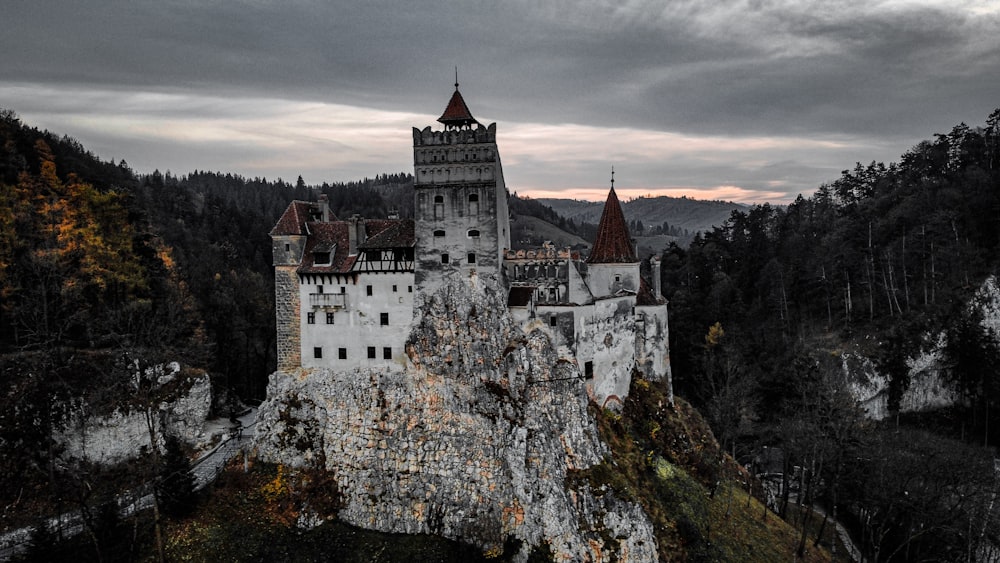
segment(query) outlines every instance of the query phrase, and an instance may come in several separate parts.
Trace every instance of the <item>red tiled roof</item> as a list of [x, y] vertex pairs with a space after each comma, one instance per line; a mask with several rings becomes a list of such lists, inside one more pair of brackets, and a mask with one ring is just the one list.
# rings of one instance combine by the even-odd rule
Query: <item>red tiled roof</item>
[[295, 235], [306, 235], [305, 223], [310, 220], [310, 210], [313, 205], [309, 202], [295, 200], [290, 203], [269, 234], [272, 236]]
[[448, 126], [463, 127], [479, 123], [472, 115], [463, 98], [458, 89], [456, 83], [456, 89], [451, 98], [442, 116], [436, 120]]
[[613, 186], [610, 191], [599, 222], [597, 236], [587, 262], [592, 263], [631, 263], [638, 262], [633, 250], [625, 218]]
[[[310, 222], [308, 226], [310, 235], [305, 246], [301, 264], [298, 269], [299, 273], [346, 273], [350, 271], [357, 256], [349, 256], [349, 246], [348, 223], [343, 221], [334, 222]], [[331, 249], [335, 250], [328, 265], [315, 265], [316, 253]]]
[[367, 240], [358, 247], [363, 249], [381, 249], [411, 247], [415, 246], [414, 224], [413, 220], [366, 220], [365, 224]]
[[[332, 221], [330, 222], [308, 222], [308, 230], [310, 234], [305, 247], [301, 264], [298, 269], [298, 273], [347, 273], [351, 271], [358, 255], [349, 255], [350, 246], [349, 233], [350, 223], [346, 221]], [[358, 245], [359, 249], [394, 248], [413, 247], [415, 242], [413, 220], [395, 220], [364, 220], [366, 238], [365, 242]], [[324, 252], [331, 249], [335, 250], [329, 265], [315, 265], [316, 252]]]
[[650, 305], [656, 305], [660, 302], [655, 297], [649, 285], [646, 281], [646, 279], [640, 276], [640, 286], [636, 298], [636, 304], [641, 306]]
[[[288, 206], [270, 233], [271, 236], [307, 235], [306, 223], [317, 220], [322, 215], [321, 203], [294, 200]], [[328, 221], [337, 221], [336, 217], [330, 213]]]

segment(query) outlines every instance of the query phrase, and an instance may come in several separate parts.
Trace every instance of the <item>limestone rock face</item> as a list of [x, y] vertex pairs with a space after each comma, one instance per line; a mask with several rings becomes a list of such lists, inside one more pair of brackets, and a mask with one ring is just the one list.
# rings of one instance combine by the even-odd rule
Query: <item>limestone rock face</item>
[[499, 548], [510, 535], [523, 541], [520, 558], [526, 558], [532, 547], [546, 542], [555, 554], [574, 560], [655, 561], [657, 552], [651, 523], [639, 506], [575, 480], [567, 486], [566, 474], [598, 464], [607, 452], [587, 411], [587, 399], [582, 377], [574, 365], [558, 360], [548, 336], [542, 330], [524, 334], [505, 311], [505, 293], [493, 278], [451, 279], [417, 306], [407, 346], [408, 364], [394, 370], [311, 371], [272, 374], [267, 399], [259, 410], [256, 439], [259, 453], [265, 459], [294, 466], [323, 467], [335, 474], [344, 503], [340, 517], [353, 524], [386, 532], [433, 533], [474, 543], [486, 549]]
[[[105, 416], [94, 416], [90, 415], [91, 406], [84, 403], [76, 403], [66, 424], [56, 435], [56, 439], [62, 444], [68, 457], [105, 465], [111, 465], [138, 457], [150, 447], [150, 435], [145, 411], [136, 409], [120, 408]], [[188, 380], [173, 397], [155, 406], [150, 417], [157, 437], [162, 440], [161, 424], [165, 424], [167, 432], [176, 436], [191, 446], [198, 447], [203, 445], [205, 422], [209, 415], [212, 400], [211, 383], [208, 374], [203, 372]], [[180, 368], [177, 364], [172, 364], [166, 367], [170, 372], [160, 378], [159, 385], [170, 383]]]
[[[900, 399], [900, 412], [919, 412], [956, 405], [962, 399], [954, 386], [947, 382], [943, 350], [945, 344], [944, 333], [934, 336], [932, 347], [908, 361], [910, 383]], [[842, 355], [843, 369], [850, 383], [851, 390], [869, 418], [880, 420], [889, 415], [888, 405], [889, 377], [878, 372], [872, 361], [859, 353], [852, 352]], [[968, 305], [968, 310], [975, 310], [980, 315], [983, 328], [988, 329], [996, 336], [1000, 336], [1000, 285], [994, 276], [990, 276], [982, 284]]]

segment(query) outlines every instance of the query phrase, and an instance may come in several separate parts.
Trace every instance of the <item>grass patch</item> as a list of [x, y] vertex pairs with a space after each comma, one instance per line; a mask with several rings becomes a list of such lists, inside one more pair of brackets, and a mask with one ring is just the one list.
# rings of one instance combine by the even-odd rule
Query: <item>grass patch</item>
[[774, 561], [831, 561], [829, 553], [808, 543], [805, 558], [796, 558], [799, 536], [792, 526], [764, 508], [760, 501], [748, 493], [744, 484], [751, 478], [739, 466], [721, 451], [708, 425], [696, 410], [679, 398], [671, 406], [662, 387], [635, 377], [621, 416], [593, 411], [602, 439], [611, 447], [612, 455], [602, 463], [572, 477], [587, 479], [594, 488], [609, 487], [626, 498], [638, 500], [652, 520], [658, 544], [658, 554], [661, 561], [720, 561], [768, 563]]

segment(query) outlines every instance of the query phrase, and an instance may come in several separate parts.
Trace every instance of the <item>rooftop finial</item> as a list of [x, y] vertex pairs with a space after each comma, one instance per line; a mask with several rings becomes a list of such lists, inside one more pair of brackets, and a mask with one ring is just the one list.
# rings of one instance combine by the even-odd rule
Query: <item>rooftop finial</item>
[[612, 164], [611, 171], [611, 189], [615, 188], [614, 187], [614, 167]]
[[456, 91], [458, 90], [459, 86], [458, 76], [457, 65], [455, 67], [455, 85]]

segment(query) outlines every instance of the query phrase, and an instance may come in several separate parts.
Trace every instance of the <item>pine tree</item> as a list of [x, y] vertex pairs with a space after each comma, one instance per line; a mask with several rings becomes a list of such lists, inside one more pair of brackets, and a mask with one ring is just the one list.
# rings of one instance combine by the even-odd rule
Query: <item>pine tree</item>
[[182, 450], [178, 437], [168, 435], [165, 440], [165, 452], [163, 456], [158, 483], [156, 490], [162, 511], [166, 514], [173, 517], [183, 517], [191, 510], [195, 498], [194, 481], [190, 462]]

